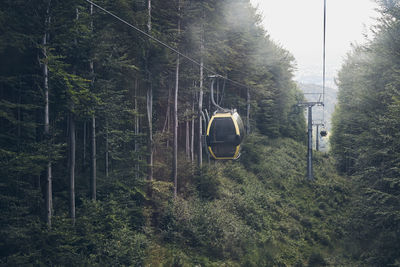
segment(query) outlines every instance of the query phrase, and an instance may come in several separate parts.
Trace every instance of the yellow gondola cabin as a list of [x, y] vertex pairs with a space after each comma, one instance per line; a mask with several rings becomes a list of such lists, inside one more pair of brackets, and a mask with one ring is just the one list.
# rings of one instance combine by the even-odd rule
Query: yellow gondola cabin
[[211, 118], [208, 124], [206, 136], [206, 141], [208, 150], [212, 158], [219, 160], [224, 160], [237, 159], [240, 155], [240, 149], [244, 134], [244, 126], [242, 121], [239, 115], [235, 110], [225, 112], [227, 111], [217, 111]]

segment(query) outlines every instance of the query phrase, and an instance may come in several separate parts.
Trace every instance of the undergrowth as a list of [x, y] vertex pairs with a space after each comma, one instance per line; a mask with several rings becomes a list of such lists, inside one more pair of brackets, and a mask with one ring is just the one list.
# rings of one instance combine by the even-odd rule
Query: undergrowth
[[174, 200], [167, 197], [153, 205], [164, 207], [153, 214], [153, 246], [150, 246], [146, 265], [153, 266], [306, 266], [351, 265], [351, 260], [341, 248], [345, 233], [344, 226], [347, 208], [350, 203], [350, 185], [347, 180], [337, 175], [329, 155], [320, 153], [314, 154], [314, 181], [307, 181], [305, 174], [306, 166], [306, 147], [290, 139], [272, 139], [262, 136], [253, 135], [247, 138], [240, 161], [212, 162], [192, 177], [185, 188], [192, 193], [183, 195]]

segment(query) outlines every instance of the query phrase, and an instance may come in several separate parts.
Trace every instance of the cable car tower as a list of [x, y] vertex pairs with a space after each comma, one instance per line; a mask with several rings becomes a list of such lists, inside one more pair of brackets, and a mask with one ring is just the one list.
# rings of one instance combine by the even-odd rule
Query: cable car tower
[[313, 172], [312, 157], [312, 134], [313, 130], [312, 125], [313, 127], [312, 114], [312, 107], [317, 106], [324, 106], [323, 102], [301, 102], [297, 105], [300, 106], [307, 107], [308, 109], [308, 140], [307, 161], [307, 179], [310, 180], [314, 180]]
[[[324, 0], [324, 5], [323, 28], [323, 91], [320, 95], [319, 100], [314, 102], [302, 102], [298, 103], [298, 106], [307, 107], [308, 109], [308, 140], [307, 163], [307, 179], [311, 181], [314, 180], [313, 170], [312, 155], [312, 134], [313, 130], [312, 109], [315, 106], [323, 106], [323, 121], [321, 125], [325, 125], [324, 121], [325, 119], [325, 104], [324, 106], [325, 98], [325, 91], [326, 69], [326, 0]], [[327, 134], [325, 128], [321, 132], [321, 136], [326, 136]], [[322, 101], [320, 100], [322, 95]], [[318, 136], [318, 129], [317, 134]]]

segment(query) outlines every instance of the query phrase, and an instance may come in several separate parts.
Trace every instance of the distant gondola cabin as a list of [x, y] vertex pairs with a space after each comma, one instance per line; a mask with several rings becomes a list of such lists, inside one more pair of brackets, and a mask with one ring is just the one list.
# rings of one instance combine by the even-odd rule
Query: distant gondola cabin
[[207, 128], [207, 132], [206, 139], [208, 150], [212, 158], [219, 160], [220, 159], [236, 159], [239, 157], [241, 144], [244, 136], [244, 126], [239, 114], [235, 111], [225, 112], [219, 111], [214, 114], [210, 120]]

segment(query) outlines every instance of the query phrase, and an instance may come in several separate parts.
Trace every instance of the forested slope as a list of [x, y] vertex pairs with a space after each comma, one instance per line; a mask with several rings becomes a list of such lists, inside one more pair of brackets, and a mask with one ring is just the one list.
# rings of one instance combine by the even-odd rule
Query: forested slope
[[[356, 243], [349, 242], [354, 224], [360, 217], [350, 217], [351, 206], [362, 201], [353, 189], [353, 180], [346, 180], [336, 174], [331, 156], [316, 153], [315, 158], [315, 182], [305, 181], [305, 124], [303, 110], [296, 105], [303, 97], [293, 80], [293, 58], [289, 52], [276, 45], [260, 25], [260, 17], [248, 0], [163, 1], [159, 0], [99, 0], [94, 2], [126, 20], [131, 26], [124, 24], [84, 0], [5, 0], [0, 2], [0, 206], [2, 214], [0, 224], [0, 263], [5, 266], [41, 265], [48, 266], [76, 265], [81, 266], [281, 266], [353, 265], [362, 261], [359, 251], [347, 249]], [[245, 139], [241, 159], [233, 162], [211, 162], [201, 145], [202, 125], [199, 117], [202, 110], [215, 111], [210, 103], [209, 76], [216, 73], [231, 80], [219, 79], [216, 88], [216, 100], [224, 107], [237, 108], [251, 132]], [[396, 106], [391, 105], [388, 122], [395, 122]], [[161, 41], [152, 40], [134, 30], [133, 25]], [[394, 225], [397, 219], [393, 205], [388, 217]], [[159, 42], [167, 44], [192, 59], [180, 56]], [[342, 163], [339, 146], [335, 146], [338, 163]], [[340, 133], [336, 128], [337, 138], [336, 144], [340, 145]]]
[[352, 230], [354, 245], [352, 250], [353, 256], [359, 259], [362, 263], [373, 266], [383, 266], [398, 265], [400, 261], [399, 233], [400, 229], [400, 174], [399, 170], [400, 132], [400, 37], [399, 33], [400, 29], [400, 10], [398, 1], [381, 1], [381, 10], [382, 16], [374, 30], [375, 35], [367, 45], [356, 47], [349, 55], [338, 76], [339, 96], [339, 103], [333, 119], [333, 134], [331, 138], [332, 148], [340, 171], [350, 176], [353, 181], [358, 185], [357, 199], [349, 219]]
[[76, 224], [72, 225], [70, 220], [62, 216], [55, 217], [51, 231], [31, 223], [22, 229], [17, 227], [8, 228], [7, 249], [2, 248], [2, 253], [9, 253], [1, 260], [8, 265], [19, 265], [29, 263], [52, 265], [87, 265], [178, 266], [309, 266], [341, 265], [354, 266], [351, 258], [346, 258], [342, 239], [347, 235], [345, 224], [352, 193], [348, 181], [336, 175], [330, 158], [322, 154], [315, 154], [315, 182], [305, 181], [306, 157], [306, 147], [290, 139], [271, 139], [264, 136], [253, 135], [248, 137], [240, 162], [214, 163], [204, 168], [202, 175], [182, 177], [185, 181], [185, 190], [173, 200], [172, 183], [153, 181], [151, 198], [145, 197], [137, 189], [118, 183], [108, 187], [109, 195], [95, 202], [85, 200], [79, 205]]
[[336, 175], [329, 158], [320, 154], [316, 155], [315, 182], [308, 182], [304, 180], [306, 163], [304, 159], [306, 148], [291, 139], [271, 139], [257, 135], [248, 137], [240, 162], [217, 163], [206, 169], [202, 176], [195, 176], [188, 184], [189, 195], [180, 197], [176, 202], [156, 202], [158, 212], [154, 215], [159, 227], [154, 233], [156, 238], [150, 246], [150, 253], [145, 263], [151, 266], [165, 265], [170, 266], [297, 266], [351, 265], [352, 261], [345, 257], [342, 240], [345, 234], [344, 222], [351, 195], [347, 181]]
[[[217, 85], [217, 100], [222, 106], [236, 108], [242, 115], [249, 114], [247, 124], [251, 130], [273, 138], [283, 137], [304, 140], [304, 121], [301, 110], [294, 106], [301, 96], [292, 80], [292, 56], [271, 41], [263, 28], [259, 26], [260, 18], [248, 0], [232, 1], [138, 1], [128, 0], [95, 2], [116, 14], [132, 26], [123, 23], [86, 1], [77, 0], [59, 1], [55, 0], [13, 1], [0, 2], [0, 57], [1, 67], [0, 86], [1, 184], [1, 262], [6, 265], [41, 264], [46, 265], [95, 264], [139, 265], [152, 254], [149, 245], [164, 230], [165, 206], [198, 194], [190, 188], [195, 178], [201, 181], [207, 176], [201, 170], [209, 165], [206, 153], [202, 152], [200, 112], [205, 109], [211, 112], [208, 76], [216, 73], [247, 86], [243, 86], [221, 79]], [[219, 191], [217, 183], [202, 193], [214, 197], [213, 191]], [[166, 44], [193, 59], [178, 55], [161, 43]], [[134, 26], [159, 40], [152, 40], [135, 30]], [[219, 181], [211, 175], [209, 183]], [[227, 255], [217, 252], [221, 260]]]

